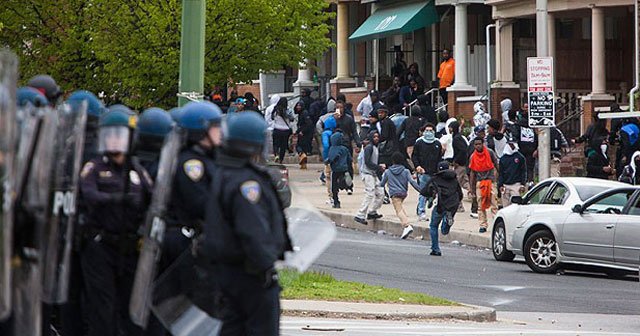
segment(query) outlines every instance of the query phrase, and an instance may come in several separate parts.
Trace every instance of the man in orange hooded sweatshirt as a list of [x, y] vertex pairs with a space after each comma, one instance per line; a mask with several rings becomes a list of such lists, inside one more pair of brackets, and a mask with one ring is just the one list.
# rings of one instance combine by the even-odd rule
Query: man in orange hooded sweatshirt
[[473, 197], [477, 198], [479, 206], [478, 212], [479, 216], [480, 233], [486, 232], [488, 227], [487, 214], [489, 208], [494, 215], [497, 211], [497, 192], [498, 158], [494, 151], [485, 146], [483, 137], [473, 139], [474, 151], [471, 156], [469, 164], [470, 174], [470, 192]]

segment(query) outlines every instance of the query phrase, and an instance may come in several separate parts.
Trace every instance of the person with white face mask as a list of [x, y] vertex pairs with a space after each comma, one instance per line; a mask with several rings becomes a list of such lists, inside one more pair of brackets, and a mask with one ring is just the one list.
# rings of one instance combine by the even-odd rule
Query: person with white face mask
[[[421, 188], [424, 188], [434, 174], [438, 172], [438, 164], [442, 159], [443, 149], [441, 144], [435, 136], [435, 129], [434, 125], [428, 123], [421, 128], [422, 136], [416, 140], [411, 159], [415, 167], [419, 177], [419, 183]], [[426, 199], [424, 196], [420, 196], [417, 208], [417, 214], [422, 221], [426, 221], [427, 219], [425, 207], [426, 203]]]
[[615, 169], [611, 166], [607, 152], [608, 148], [608, 144], [607, 137], [601, 137], [595, 140], [600, 144], [599, 148], [589, 148], [587, 154], [587, 177], [597, 178], [604, 179], [609, 179], [609, 176], [614, 175], [616, 173]]
[[503, 154], [499, 161], [499, 171], [498, 186], [501, 192], [501, 202], [503, 207], [506, 207], [510, 205], [512, 196], [520, 196], [525, 190], [525, 186], [527, 179], [526, 159], [519, 151], [517, 142], [510, 134], [506, 136], [507, 140], [507, 145], [504, 147]]

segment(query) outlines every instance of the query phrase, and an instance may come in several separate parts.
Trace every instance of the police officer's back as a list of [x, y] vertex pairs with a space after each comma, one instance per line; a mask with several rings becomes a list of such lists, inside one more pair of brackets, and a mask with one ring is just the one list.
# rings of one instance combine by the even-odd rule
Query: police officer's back
[[120, 331], [128, 335], [135, 335], [141, 331], [130, 322], [127, 308], [137, 260], [138, 227], [143, 219], [152, 182], [146, 171], [139, 165], [134, 163], [127, 155], [135, 122], [135, 115], [125, 107], [112, 108], [101, 116], [99, 126], [99, 152], [104, 154], [87, 162], [82, 169], [80, 186], [84, 203], [88, 209], [86, 240], [81, 253], [82, 265], [88, 305], [89, 335], [116, 335]]
[[283, 258], [284, 251], [291, 248], [286, 229], [286, 220], [277, 193], [265, 168], [255, 165], [252, 159], [261, 153], [265, 138], [266, 124], [263, 118], [253, 113], [228, 115], [224, 129], [222, 151], [218, 154], [213, 171], [213, 180], [202, 236], [197, 245], [198, 258], [213, 269], [223, 298], [220, 313], [224, 323], [222, 335], [278, 335], [280, 309], [279, 302], [280, 289], [273, 263]]
[[165, 137], [171, 130], [174, 123], [169, 113], [162, 109], [158, 108], [148, 108], [139, 117], [135, 134], [135, 154], [141, 164], [147, 171], [154, 180], [156, 176], [158, 168], [158, 161]]

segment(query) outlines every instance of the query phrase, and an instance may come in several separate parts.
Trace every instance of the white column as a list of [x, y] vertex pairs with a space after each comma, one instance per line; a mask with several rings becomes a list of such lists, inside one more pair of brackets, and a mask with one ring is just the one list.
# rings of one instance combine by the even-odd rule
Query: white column
[[606, 74], [605, 51], [605, 30], [604, 9], [597, 7], [592, 7], [592, 95], [606, 94]]
[[336, 79], [345, 79], [349, 78], [349, 63], [348, 26], [348, 2], [339, 2], [337, 5], [337, 74]]
[[467, 57], [467, 47], [468, 43], [467, 34], [468, 27], [467, 26], [467, 8], [468, 4], [464, 3], [455, 3], [455, 38], [454, 53], [455, 67], [455, 84], [449, 89], [455, 91], [461, 91], [459, 90], [470, 91], [475, 90], [475, 88], [471, 87], [468, 82]]
[[496, 80], [500, 82], [513, 82], [513, 25], [505, 23], [505, 20], [499, 20], [496, 30], [497, 37], [496, 38], [497, 43], [496, 48]]

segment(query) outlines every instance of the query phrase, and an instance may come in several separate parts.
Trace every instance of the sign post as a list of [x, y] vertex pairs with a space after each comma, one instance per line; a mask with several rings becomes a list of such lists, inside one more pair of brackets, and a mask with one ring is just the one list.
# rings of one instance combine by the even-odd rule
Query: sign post
[[554, 89], [553, 85], [554, 81], [553, 61], [552, 57], [528, 57], [527, 62], [528, 94], [529, 114], [529, 118], [528, 122], [530, 127], [551, 127], [555, 126], [555, 116]]

